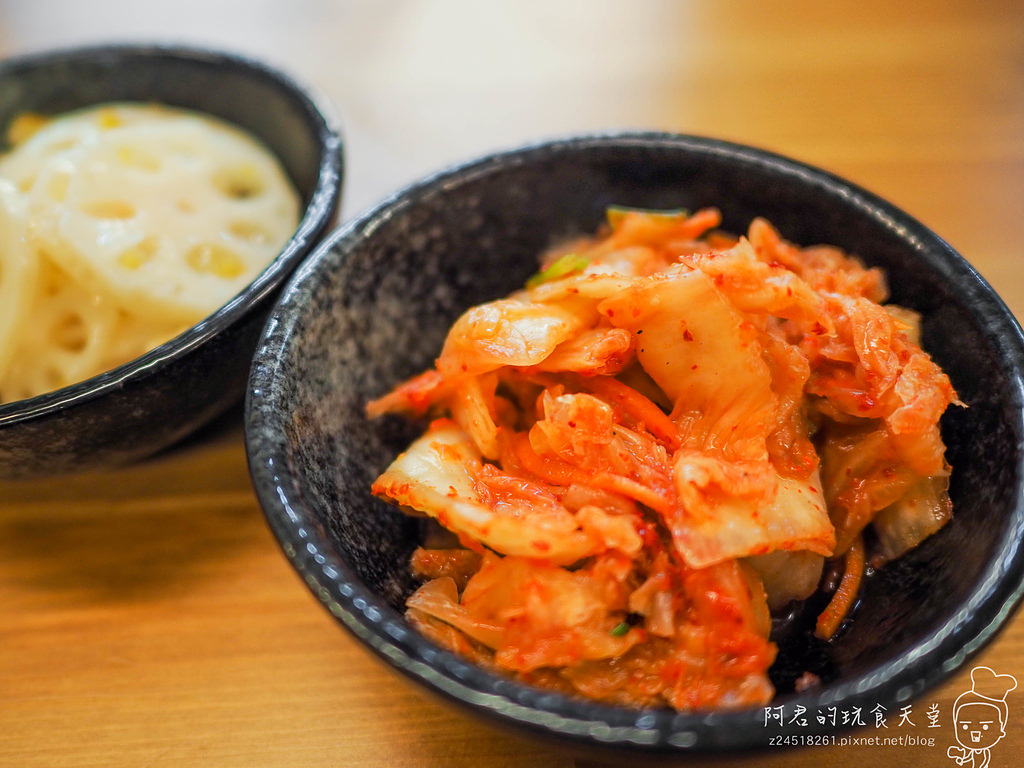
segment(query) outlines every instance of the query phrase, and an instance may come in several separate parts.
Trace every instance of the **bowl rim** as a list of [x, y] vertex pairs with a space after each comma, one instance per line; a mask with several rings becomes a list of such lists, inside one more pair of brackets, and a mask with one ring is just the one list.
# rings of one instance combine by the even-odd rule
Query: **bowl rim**
[[248, 76], [264, 81], [290, 98], [298, 106], [318, 148], [317, 179], [295, 230], [270, 263], [231, 299], [209, 315], [179, 334], [132, 360], [84, 380], [29, 398], [0, 403], [0, 430], [41, 419], [84, 404], [154, 375], [164, 364], [187, 357], [194, 351], [231, 326], [280, 287], [296, 266], [327, 230], [340, 203], [345, 168], [344, 143], [339, 119], [332, 104], [311, 85], [276, 67], [245, 54], [201, 45], [161, 42], [128, 42], [63, 47], [13, 56], [0, 61], [0, 80], [25, 71], [67, 62], [112, 58], [183, 61], [195, 63], [214, 70], [222, 68], [243, 72]]
[[[315, 249], [290, 279], [269, 316], [250, 373], [245, 402], [245, 435], [249, 469], [259, 503], [284, 553], [309, 588], [336, 620], [390, 666], [443, 698], [535, 736], [573, 741], [576, 745], [658, 753], [751, 751], [766, 748], [769, 736], [788, 731], [769, 727], [766, 708], [721, 712], [681, 714], [665, 709], [633, 709], [589, 702], [538, 689], [487, 672], [420, 637], [395, 610], [369, 588], [338, 555], [308, 506], [286, 452], [282, 414], [275, 409], [282, 358], [325, 262], [342, 261], [384, 222], [426, 197], [496, 171], [554, 153], [613, 147], [645, 147], [715, 155], [797, 178], [835, 195], [892, 231], [942, 275], [964, 281], [965, 295], [998, 354], [1010, 384], [1010, 406], [1019, 416], [1013, 425], [1019, 438], [1024, 431], [1024, 332], [1005, 304], [973, 267], [941, 238], [906, 213], [872, 193], [829, 172], [760, 148], [701, 136], [654, 131], [617, 131], [567, 135], [499, 151], [444, 168], [399, 190], [335, 230]], [[1009, 513], [1016, 534], [1002, 543], [958, 612], [891, 660], [881, 662], [838, 684], [785, 697], [769, 706], [804, 707], [808, 714], [823, 706], [861, 706], [865, 712], [874, 704], [908, 702], [949, 677], [985, 646], [1019, 606], [1024, 590], [1024, 457], [1019, 450], [1015, 464], [1016, 492]], [[812, 720], [797, 733], [816, 736], [842, 729]]]

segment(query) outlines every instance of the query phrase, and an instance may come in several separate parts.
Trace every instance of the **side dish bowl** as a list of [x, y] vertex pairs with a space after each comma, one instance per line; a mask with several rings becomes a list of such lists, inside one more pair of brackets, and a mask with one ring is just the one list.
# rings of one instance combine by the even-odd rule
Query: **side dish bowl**
[[[949, 676], [990, 640], [1020, 601], [1024, 572], [1024, 345], [1020, 327], [1000, 299], [960, 255], [918, 222], [879, 198], [824, 171], [759, 150], [710, 139], [653, 133], [573, 137], [500, 153], [439, 173], [396, 194], [329, 236], [293, 277], [270, 316], [251, 369], [246, 408], [247, 449], [255, 490], [285, 553], [315, 595], [343, 626], [392, 667], [436, 694], [500, 723], [579, 745], [654, 753], [722, 752], [766, 747], [771, 736], [822, 734], [834, 728], [813, 718], [804, 726], [769, 722], [764, 709], [694, 714], [613, 707], [569, 698], [490, 674], [425, 640], [403, 618], [403, 601], [415, 586], [407, 563], [421, 533], [419, 524], [369, 494], [370, 484], [416, 433], [401, 419], [367, 420], [364, 403], [432, 364], [451, 323], [472, 304], [506, 295], [536, 270], [538, 253], [565, 237], [593, 231], [610, 204], [652, 208], [720, 207], [727, 231], [743, 232], [754, 216], [766, 216], [791, 242], [835, 244], [888, 271], [894, 301], [923, 313], [923, 345], [946, 371], [967, 407], [950, 409], [942, 424], [951, 465], [954, 518], [942, 531], [868, 579], [852, 623], [831, 643], [816, 641], [797, 619], [776, 637], [781, 652], [773, 671], [778, 705], [790, 711], [883, 706], [892, 712]], [[820, 676], [821, 684], [798, 694], [794, 680], [806, 669]]]
[[281, 285], [333, 223], [340, 199], [343, 171], [342, 141], [335, 117], [307, 88], [281, 72], [245, 57], [203, 49], [155, 45], [110, 45], [35, 54], [0, 62], [0, 136], [21, 113], [52, 115], [107, 102], [154, 102], [216, 116], [249, 131], [277, 157], [300, 194], [300, 222], [275, 259], [245, 289], [214, 313], [180, 335], [132, 361], [94, 377], [30, 399], [0, 404], [0, 476], [10, 478], [44, 475], [122, 463], [150, 454], [181, 438], [241, 399], [252, 353], [266, 316]]

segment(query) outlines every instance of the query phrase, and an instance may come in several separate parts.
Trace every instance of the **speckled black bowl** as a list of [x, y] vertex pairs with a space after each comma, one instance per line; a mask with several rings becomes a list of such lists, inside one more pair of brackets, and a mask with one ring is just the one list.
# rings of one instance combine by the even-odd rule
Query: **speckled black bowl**
[[0, 477], [27, 477], [118, 464], [150, 454], [176, 441], [241, 399], [252, 353], [267, 314], [284, 281], [332, 224], [340, 201], [343, 171], [342, 145], [338, 125], [330, 110], [294, 79], [251, 59], [203, 49], [152, 45], [119, 45], [55, 51], [0, 62], [0, 136], [5, 136], [10, 121], [25, 111], [53, 114], [109, 101], [159, 102], [212, 114], [247, 129], [276, 154], [300, 193], [304, 213], [297, 230], [268, 268], [225, 306], [183, 334], [131, 362], [90, 379], [41, 396], [0, 405]]
[[[953, 475], [954, 520], [938, 534], [870, 579], [852, 625], [830, 646], [813, 641], [797, 620], [778, 636], [781, 652], [773, 673], [788, 720], [798, 707], [871, 710], [878, 703], [892, 712], [957, 670], [1000, 628], [1020, 600], [1024, 570], [1022, 470], [1024, 466], [1024, 348], [1020, 328], [1005, 306], [962, 257], [921, 224], [878, 198], [825, 172], [758, 150], [706, 139], [656, 133], [572, 138], [487, 157], [416, 183], [331, 235], [294, 276], [274, 310], [256, 355], [247, 397], [247, 440], [252, 477], [270, 524], [295, 568], [338, 621], [393, 667], [426, 688], [495, 721], [592, 747], [657, 753], [718, 752], [759, 748], [779, 734], [809, 736], [833, 729], [812, 717], [806, 726], [765, 724], [764, 710], [698, 715], [603, 706], [536, 690], [476, 669], [419, 636], [402, 618], [403, 600], [414, 585], [406, 565], [420, 530], [416, 522], [369, 495], [371, 481], [410, 440], [414, 431], [399, 419], [366, 420], [363, 404], [402, 379], [430, 366], [453, 319], [474, 303], [504, 295], [535, 271], [537, 254], [556, 239], [594, 230], [609, 203], [658, 208], [719, 206], [727, 228], [743, 232], [754, 215], [768, 216], [793, 242], [836, 244], [889, 271], [894, 300], [924, 313], [924, 343], [950, 375], [968, 409], [952, 408], [943, 424]], [[794, 678], [806, 668], [821, 675], [823, 686], [801, 694], [793, 693]]]

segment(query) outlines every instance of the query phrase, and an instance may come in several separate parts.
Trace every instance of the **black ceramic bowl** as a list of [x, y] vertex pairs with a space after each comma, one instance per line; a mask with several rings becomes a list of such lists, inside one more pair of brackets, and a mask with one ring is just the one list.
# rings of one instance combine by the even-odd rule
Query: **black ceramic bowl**
[[[571, 138], [499, 154], [441, 173], [406, 189], [331, 235], [294, 276], [275, 307], [255, 357], [247, 398], [247, 448], [256, 491], [284, 551], [311, 589], [338, 621], [394, 668], [432, 691], [501, 723], [587, 745], [652, 752], [729, 751], [763, 747], [776, 734], [812, 735], [833, 729], [812, 717], [807, 725], [766, 726], [764, 710], [695, 715], [604, 706], [533, 689], [475, 668], [418, 635], [402, 617], [404, 599], [414, 586], [406, 564], [420, 530], [416, 522], [369, 495], [369, 484], [414, 435], [400, 419], [366, 420], [364, 402], [432, 364], [451, 322], [471, 304], [505, 295], [536, 270], [538, 253], [564, 236], [594, 231], [609, 204], [662, 208], [719, 206], [727, 228], [742, 233], [753, 216], [765, 215], [796, 243], [834, 243], [889, 271], [894, 300], [923, 312], [924, 344], [949, 374], [968, 409], [951, 408], [944, 424], [956, 517], [938, 535], [870, 579], [853, 623], [831, 646], [816, 642], [796, 626], [778, 638], [781, 651], [773, 673], [785, 711], [885, 706], [891, 713], [962, 666], [1003, 624], [1021, 597], [1024, 529], [1024, 397], [1022, 332], [1007, 308], [963, 258], [918, 222], [869, 193], [822, 171], [766, 152], [707, 139], [656, 133]], [[810, 691], [794, 693], [794, 678], [805, 668], [818, 672], [824, 684]]]
[[94, 47], [32, 55], [0, 62], [0, 135], [5, 135], [10, 122], [24, 111], [48, 115], [110, 101], [158, 102], [215, 115], [250, 131], [277, 156], [301, 195], [302, 216], [298, 228], [272, 263], [228, 304], [183, 334], [131, 362], [87, 380], [34, 398], [0, 405], [0, 477], [25, 477], [122, 463], [154, 452], [181, 438], [241, 399], [252, 353], [273, 299], [286, 279], [332, 224], [340, 199], [343, 170], [342, 142], [335, 118], [303, 85], [264, 64], [234, 55], [192, 48], [147, 45]]

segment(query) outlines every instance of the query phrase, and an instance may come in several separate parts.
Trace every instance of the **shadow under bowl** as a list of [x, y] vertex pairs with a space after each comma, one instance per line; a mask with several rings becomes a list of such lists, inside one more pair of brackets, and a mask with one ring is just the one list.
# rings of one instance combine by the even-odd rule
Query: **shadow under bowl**
[[[366, 419], [365, 402], [432, 365], [452, 322], [470, 305], [506, 295], [536, 271], [539, 252], [568, 236], [593, 232], [610, 204], [655, 208], [720, 207], [726, 230], [743, 233], [754, 216], [766, 216], [791, 242], [835, 244], [888, 271], [894, 301], [922, 312], [924, 345], [949, 375], [968, 409], [951, 408], [941, 424], [951, 465], [954, 518], [941, 532], [867, 580], [854, 621], [829, 645], [812, 638], [804, 615], [777, 636], [781, 652], [771, 673], [786, 711], [883, 706], [892, 712], [959, 669], [1004, 623], [1021, 598], [1024, 524], [1024, 387], [1024, 347], [1020, 328], [1004, 304], [965, 260], [928, 229], [881, 199], [826, 172], [759, 150], [703, 138], [649, 133], [575, 137], [496, 154], [438, 174], [407, 188], [329, 236], [292, 279], [274, 310], [255, 357], [246, 401], [247, 449], [256, 492], [283, 550], [310, 588], [340, 623], [392, 667], [431, 691], [489, 719], [578, 746], [651, 753], [728, 752], [766, 747], [771, 736], [820, 734], [836, 729], [812, 718], [807, 726], [768, 724], [763, 710], [687, 714], [609, 706], [566, 697], [489, 674], [419, 636], [403, 617], [403, 602], [415, 585], [407, 563], [422, 531], [417, 522], [369, 494], [370, 484], [415, 435], [417, 428], [398, 418]], [[820, 675], [821, 685], [796, 694], [793, 681], [805, 670]]]
[[246, 57], [204, 49], [161, 45], [111, 45], [33, 54], [0, 62], [0, 136], [18, 115], [28, 112], [51, 115], [109, 102], [153, 102], [213, 115], [247, 130], [276, 155], [300, 194], [301, 218], [296, 230], [273, 261], [251, 283], [223, 307], [182, 334], [134, 360], [102, 374], [37, 397], [0, 404], [0, 478], [24, 478], [116, 465], [147, 456], [181, 439], [241, 399], [252, 354], [265, 319], [282, 284], [333, 223], [340, 201], [343, 173], [342, 141], [335, 117], [307, 88], [281, 72]]

